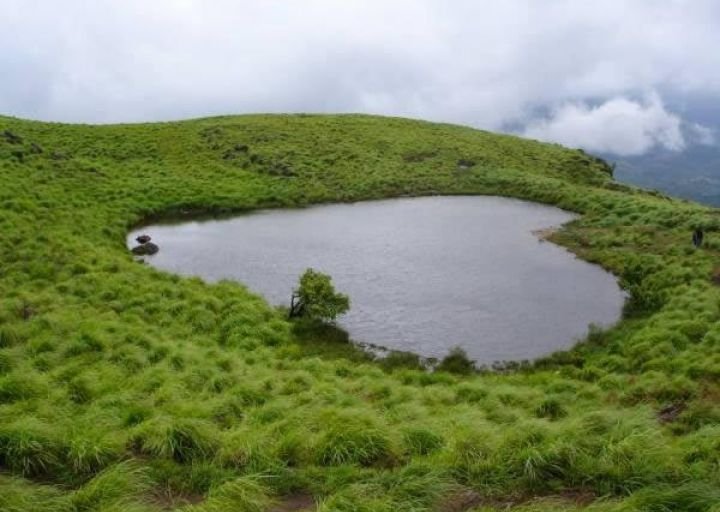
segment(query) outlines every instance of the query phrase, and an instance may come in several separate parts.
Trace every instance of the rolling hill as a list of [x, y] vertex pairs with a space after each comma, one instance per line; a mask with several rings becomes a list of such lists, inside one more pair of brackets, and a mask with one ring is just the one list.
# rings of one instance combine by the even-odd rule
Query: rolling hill
[[[256, 115], [134, 125], [66, 125], [0, 117], [0, 511], [223, 511], [306, 510], [345, 511], [583, 510], [604, 511], [716, 510], [720, 505], [720, 302], [715, 265], [720, 254], [720, 216], [711, 208], [616, 183], [604, 162], [577, 150], [456, 126], [360, 115]], [[133, 260], [124, 243], [129, 228], [151, 218], [431, 194], [490, 194], [528, 199], [576, 211], [582, 216], [552, 236], [554, 241], [616, 273], [630, 295], [622, 321], [609, 331], [594, 329], [573, 349], [536, 362], [466, 376], [421, 369], [410, 355], [396, 354], [381, 362], [324, 332], [298, 331], [277, 310], [236, 282], [207, 283], [160, 272]], [[692, 229], [706, 229], [706, 247], [696, 251], [689, 242]]]

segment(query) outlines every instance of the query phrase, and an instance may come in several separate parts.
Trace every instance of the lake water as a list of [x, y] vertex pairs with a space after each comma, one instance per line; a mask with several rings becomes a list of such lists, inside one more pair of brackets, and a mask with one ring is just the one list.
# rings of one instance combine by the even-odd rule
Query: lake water
[[355, 340], [440, 358], [457, 344], [479, 363], [536, 358], [570, 346], [585, 335], [589, 324], [608, 325], [619, 320], [624, 297], [613, 275], [580, 259], [561, 247], [539, 240], [534, 231], [559, 225], [573, 219], [574, 215], [556, 208], [507, 198], [476, 196], [440, 196], [318, 206], [305, 209], [263, 210], [230, 218], [145, 226], [128, 235], [128, 245], [132, 247], [136, 235], [147, 232], [160, 247], [159, 253], [145, 259], [155, 267], [180, 274], [200, 276], [206, 280], [237, 279], [275, 304], [287, 304], [299, 276], [308, 267], [330, 274], [337, 289], [351, 296], [351, 311], [339, 321]]

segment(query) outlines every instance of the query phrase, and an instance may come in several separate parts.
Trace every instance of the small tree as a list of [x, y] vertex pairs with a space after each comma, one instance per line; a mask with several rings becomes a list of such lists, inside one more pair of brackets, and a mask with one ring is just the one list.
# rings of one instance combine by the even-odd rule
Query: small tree
[[350, 306], [350, 301], [347, 295], [335, 292], [330, 276], [308, 268], [299, 279], [299, 286], [292, 294], [289, 318], [304, 317], [311, 319], [325, 321], [334, 321], [338, 315], [342, 315], [348, 311]]
[[458, 346], [456, 346], [450, 350], [447, 356], [445, 356], [436, 368], [436, 370], [465, 375], [472, 373], [476, 371], [475, 361], [470, 360], [465, 350]]

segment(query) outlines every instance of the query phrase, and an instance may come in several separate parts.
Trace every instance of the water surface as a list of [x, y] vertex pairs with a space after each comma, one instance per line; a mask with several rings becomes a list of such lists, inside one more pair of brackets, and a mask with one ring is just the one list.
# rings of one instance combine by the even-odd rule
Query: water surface
[[160, 247], [160, 252], [146, 260], [160, 269], [214, 281], [227, 278], [239, 280], [274, 304], [287, 304], [300, 274], [309, 267], [331, 274], [337, 289], [351, 297], [351, 311], [339, 321], [355, 340], [413, 352], [429, 357], [444, 357], [452, 346], [461, 345], [477, 362], [532, 359], [569, 346], [587, 333], [588, 324], [609, 325], [618, 320], [624, 297], [613, 276], [599, 267], [583, 261], [561, 247], [539, 240], [534, 231], [559, 225], [575, 218], [572, 214], [556, 208], [507, 198], [479, 196], [446, 196], [340, 204], [288, 210], [263, 210], [223, 220], [206, 220], [146, 226], [128, 235], [129, 246], [138, 234], [147, 232]]

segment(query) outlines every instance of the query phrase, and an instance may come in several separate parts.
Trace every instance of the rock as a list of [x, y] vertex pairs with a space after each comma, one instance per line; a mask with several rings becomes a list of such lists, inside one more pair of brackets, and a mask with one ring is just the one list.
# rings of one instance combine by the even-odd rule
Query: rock
[[151, 242], [147, 242], [137, 246], [131, 249], [132, 253], [139, 256], [156, 254], [159, 250], [159, 247], [155, 244]]
[[145, 234], [144, 234], [137, 237], [136, 236], [136, 241], [140, 244], [145, 244], [151, 241], [151, 237], [149, 235]]

